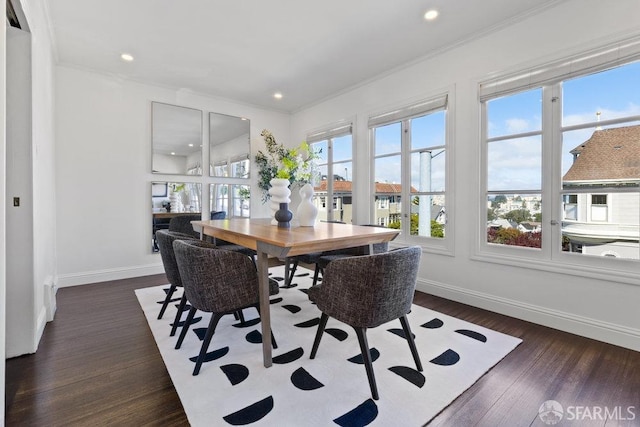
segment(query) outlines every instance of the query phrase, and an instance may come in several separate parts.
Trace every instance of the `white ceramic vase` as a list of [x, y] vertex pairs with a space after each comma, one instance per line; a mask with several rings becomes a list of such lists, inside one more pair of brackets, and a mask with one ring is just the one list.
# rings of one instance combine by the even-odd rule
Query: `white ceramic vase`
[[177, 213], [181, 212], [182, 205], [181, 201], [180, 194], [172, 191], [169, 197], [170, 207], [170, 211], [173, 213]]
[[271, 218], [271, 225], [277, 225], [278, 223], [275, 218], [275, 213], [279, 208], [280, 203], [292, 203], [290, 198], [291, 192], [289, 188], [289, 180], [281, 178], [273, 178], [270, 182], [271, 186], [268, 191], [270, 196], [270, 208], [272, 213]]
[[307, 183], [300, 188], [299, 193], [301, 197], [301, 201], [296, 212], [296, 217], [300, 226], [314, 227], [318, 211], [317, 207], [313, 203], [314, 189], [311, 184]]

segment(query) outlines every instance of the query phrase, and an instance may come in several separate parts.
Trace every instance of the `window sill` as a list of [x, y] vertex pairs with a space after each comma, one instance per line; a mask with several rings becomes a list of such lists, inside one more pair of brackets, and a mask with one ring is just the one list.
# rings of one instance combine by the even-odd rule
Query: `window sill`
[[616, 282], [640, 286], [640, 274], [631, 270], [634, 268], [637, 270], [636, 261], [627, 261], [634, 264], [629, 266], [629, 271], [608, 267], [598, 267], [596, 268], [586, 265], [521, 257], [511, 255], [497, 254], [480, 252], [470, 258], [475, 261], [485, 262], [543, 271], [560, 274], [569, 275], [612, 282]]

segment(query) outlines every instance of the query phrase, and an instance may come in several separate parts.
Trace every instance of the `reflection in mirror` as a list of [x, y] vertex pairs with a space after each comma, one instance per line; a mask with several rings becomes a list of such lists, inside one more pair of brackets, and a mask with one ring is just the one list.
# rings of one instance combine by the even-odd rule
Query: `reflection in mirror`
[[210, 169], [210, 176], [222, 177], [249, 178], [250, 154], [250, 121], [244, 118], [215, 113], [209, 113], [209, 120]]
[[191, 175], [202, 175], [202, 112], [199, 110], [167, 104], [152, 101], [152, 173]]
[[[155, 236], [156, 231], [162, 229], [167, 229], [192, 234], [198, 237], [189, 223], [190, 220], [201, 220], [201, 183], [171, 182], [151, 182], [151, 189], [152, 213], [152, 252], [159, 252]], [[173, 220], [178, 217], [181, 219]]]
[[224, 212], [224, 218], [243, 217], [250, 218], [250, 185], [210, 184], [210, 203], [211, 219], [220, 219], [221, 215], [220, 212]]

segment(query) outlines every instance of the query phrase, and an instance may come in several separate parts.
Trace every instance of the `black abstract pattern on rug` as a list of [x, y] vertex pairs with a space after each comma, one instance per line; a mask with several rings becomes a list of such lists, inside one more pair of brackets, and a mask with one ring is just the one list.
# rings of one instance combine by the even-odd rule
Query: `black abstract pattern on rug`
[[[269, 396], [264, 399], [256, 402], [240, 410], [223, 417], [224, 421], [232, 425], [248, 425], [262, 419], [272, 411], [276, 403], [273, 396]], [[376, 401], [369, 399], [347, 412], [337, 416], [333, 421], [336, 425], [345, 426], [366, 426], [376, 419], [378, 412]], [[314, 377], [312, 373], [301, 367], [293, 372], [290, 379], [293, 386], [300, 391], [309, 391], [324, 387], [324, 384]], [[427, 381], [424, 375], [411, 366], [392, 366], [387, 368], [409, 383], [419, 388], [423, 387]], [[227, 364], [220, 367], [232, 385], [239, 385], [251, 375], [245, 366], [236, 364]], [[460, 356], [454, 349], [448, 349], [428, 362], [442, 366], [452, 366], [459, 362]], [[273, 357], [273, 364], [282, 364], [293, 363], [304, 355], [304, 348], [297, 348]], [[225, 347], [206, 354], [205, 363], [221, 359], [229, 353], [229, 348]], [[342, 341], [346, 340], [349, 334], [346, 330], [335, 328], [327, 328], [325, 332], [337, 340]], [[471, 330], [461, 329], [454, 332], [485, 343], [487, 339], [483, 334]], [[262, 336], [257, 328], [248, 333], [245, 338], [249, 342], [256, 344], [262, 344]], [[300, 328], [316, 328], [319, 322], [319, 318], [314, 318], [303, 320], [293, 326]], [[441, 319], [435, 318], [430, 321], [419, 326], [426, 329], [436, 329], [445, 326]], [[280, 304], [281, 308], [293, 314], [300, 313], [303, 309], [297, 305], [287, 304]], [[244, 328], [259, 325], [259, 319], [251, 319], [242, 324], [234, 324], [235, 327]], [[402, 339], [406, 339], [402, 328], [392, 328], [387, 331]], [[374, 347], [370, 347], [370, 352], [373, 363], [380, 358], [380, 350]], [[363, 364], [362, 355], [358, 353], [347, 360], [352, 363]], [[205, 328], [197, 328], [193, 330], [200, 340], [204, 339]], [[271, 299], [271, 305], [276, 306], [285, 300], [281, 296]], [[278, 281], [283, 281], [283, 277], [272, 277]], [[308, 273], [302, 273], [300, 277], [308, 276]], [[196, 356], [190, 359], [195, 362]], [[299, 289], [306, 293], [306, 289]]]
[[[302, 331], [302, 341], [291, 340], [284, 346], [279, 346], [272, 359], [273, 367], [266, 371], [255, 363], [261, 356], [262, 338], [260, 321], [255, 310], [245, 310], [245, 321], [235, 320], [230, 321], [232, 337], [216, 342], [215, 335], [202, 366], [203, 372], [213, 376], [212, 387], [224, 387], [229, 390], [239, 390], [237, 396], [244, 398], [225, 410], [211, 408], [211, 417], [206, 417], [208, 425], [282, 425], [282, 409], [297, 399], [293, 394], [327, 393], [346, 405], [319, 403], [326, 418], [318, 424], [316, 417], [311, 425], [331, 425], [348, 426], [387, 425], [389, 421], [389, 405], [383, 413], [385, 398], [393, 398], [383, 388], [379, 402], [365, 396], [369, 391], [364, 373], [363, 359], [353, 330], [346, 325], [336, 321], [326, 326], [324, 339], [332, 343], [327, 350], [323, 347], [316, 359], [309, 359], [313, 338], [319, 323], [320, 310], [306, 297], [311, 280], [309, 273], [304, 272], [295, 276], [299, 282], [288, 288], [280, 287], [284, 291], [270, 298], [272, 329], [274, 317], [286, 318], [291, 331]], [[466, 360], [476, 360], [476, 352], [482, 347], [490, 345], [495, 333], [468, 323], [443, 315], [437, 315], [430, 319], [423, 314], [420, 320], [413, 320], [410, 312], [408, 320], [415, 325], [411, 332], [417, 342], [423, 343], [420, 351], [431, 353], [421, 355], [433, 369], [441, 370], [443, 376], [457, 375], [454, 367]], [[434, 387], [429, 375], [435, 371], [417, 372], [410, 355], [398, 358], [399, 348], [404, 349], [406, 338], [399, 323], [390, 322], [373, 330], [380, 330], [380, 335], [369, 340], [371, 358], [377, 371], [388, 371], [387, 381], [392, 381], [406, 392], [412, 393]], [[284, 385], [286, 393], [272, 391], [268, 387], [247, 397], [245, 384], [253, 383], [271, 370], [287, 369], [286, 377], [278, 377], [279, 386]], [[338, 391], [345, 381], [364, 392], [362, 400], [348, 399]], [[204, 341], [206, 327], [194, 327], [189, 332], [188, 339], [194, 344]], [[249, 366], [236, 357], [235, 348], [239, 345], [252, 351], [252, 359]], [[351, 374], [334, 374], [326, 360], [334, 360], [338, 347], [341, 355], [337, 362]], [[430, 347], [436, 334], [442, 335], [444, 330], [448, 339], [437, 346]], [[161, 304], [161, 299], [167, 290], [158, 286], [158, 293], [152, 301]], [[197, 356], [183, 352], [174, 354], [195, 363]], [[198, 326], [207, 324], [208, 318], [207, 314], [198, 317]], [[488, 369], [512, 349], [516, 344], [489, 365]], [[284, 277], [272, 276], [277, 282], [284, 283]], [[389, 337], [379, 343], [382, 335]], [[325, 364], [316, 362], [324, 357]], [[286, 332], [274, 330], [275, 335]], [[378, 418], [387, 419], [383, 424]]]

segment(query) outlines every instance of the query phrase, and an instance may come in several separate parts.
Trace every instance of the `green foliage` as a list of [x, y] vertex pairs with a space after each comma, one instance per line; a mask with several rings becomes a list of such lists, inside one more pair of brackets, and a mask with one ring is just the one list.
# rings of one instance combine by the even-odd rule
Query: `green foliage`
[[490, 228], [487, 232], [487, 242], [490, 243], [502, 244], [512, 246], [516, 246], [537, 248], [541, 248], [541, 243], [542, 233], [538, 232], [534, 233], [523, 233], [516, 229], [512, 228], [505, 229], [501, 228], [497, 229]]
[[503, 216], [505, 219], [519, 223], [531, 220], [531, 212], [527, 209], [519, 209], [515, 210], [505, 213]]
[[431, 220], [431, 237], [444, 238], [444, 226], [436, 221], [435, 220]]
[[238, 193], [239, 197], [243, 200], [247, 200], [250, 199], [250, 188], [245, 186], [241, 186], [238, 191]]
[[505, 203], [507, 200], [506, 196], [504, 195], [496, 195], [491, 204], [492, 208], [497, 208], [501, 203]]
[[303, 142], [296, 148], [287, 149], [281, 144], [277, 143], [272, 133], [265, 128], [260, 134], [265, 139], [266, 154], [259, 150], [255, 157], [256, 164], [258, 168], [258, 185], [262, 192], [262, 199], [264, 203], [270, 198], [268, 193], [271, 179], [275, 178], [288, 179], [290, 184], [299, 183], [309, 183], [319, 174], [316, 161], [319, 157], [321, 150], [317, 152], [312, 151], [307, 143]]

